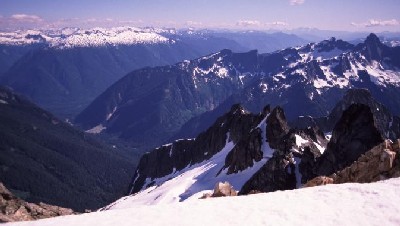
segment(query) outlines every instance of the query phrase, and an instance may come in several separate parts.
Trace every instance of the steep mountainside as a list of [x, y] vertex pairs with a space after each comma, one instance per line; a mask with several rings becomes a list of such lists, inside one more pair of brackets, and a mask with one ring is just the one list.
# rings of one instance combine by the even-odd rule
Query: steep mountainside
[[85, 133], [77, 130], [26, 100], [8, 89], [0, 88], [0, 180], [16, 195], [30, 202], [43, 202], [58, 206], [67, 207], [82, 211], [86, 208], [91, 209], [98, 208], [114, 200], [127, 191], [131, 173], [136, 163], [133, 158], [122, 154], [119, 150], [106, 146]]
[[1, 83], [8, 86], [25, 95], [30, 97], [34, 102], [58, 115], [70, 118], [78, 113], [88, 105], [91, 101], [108, 87], [128, 72], [132, 70], [147, 66], [154, 66], [171, 64], [184, 59], [198, 56], [195, 52], [182, 43], [163, 43], [159, 44], [140, 44], [129, 46], [111, 46], [89, 47], [81, 47], [62, 49], [50, 48], [40, 49], [30, 52], [17, 61], [1, 78]]
[[205, 43], [197, 47], [197, 39], [189, 37], [182, 41], [178, 36], [174, 39], [170, 31], [159, 31], [150, 29], [124, 28], [101, 29], [101, 28], [85, 30], [75, 29], [67, 29], [51, 31], [36, 31], [32, 30], [7, 33], [0, 33], [1, 53], [0, 64], [4, 64], [0, 72], [0, 83], [10, 87], [31, 98], [34, 102], [60, 116], [71, 118], [84, 109], [91, 101], [108, 87], [124, 75], [133, 70], [148, 66], [169, 65], [187, 59], [191, 59], [217, 51], [223, 48], [242, 49], [236, 42], [227, 40], [223, 38], [200, 38]]
[[17, 45], [12, 45], [0, 44], [0, 77], [7, 71], [11, 68], [11, 66], [27, 53], [37, 48], [40, 48], [41, 46], [40, 44], [36, 45], [21, 45], [23, 46]]
[[100, 96], [76, 118], [76, 122], [92, 132], [98, 132], [104, 129], [108, 133], [116, 134], [122, 138], [143, 144], [156, 146], [165, 141], [184, 123], [197, 114], [214, 109], [231, 94], [238, 91], [252, 80], [254, 73], [257, 69], [257, 52], [253, 51], [246, 53], [234, 53], [229, 50], [224, 50], [216, 54], [191, 61], [187, 61], [171, 66], [165, 67], [147, 68], [135, 71], [129, 74], [116, 83]]

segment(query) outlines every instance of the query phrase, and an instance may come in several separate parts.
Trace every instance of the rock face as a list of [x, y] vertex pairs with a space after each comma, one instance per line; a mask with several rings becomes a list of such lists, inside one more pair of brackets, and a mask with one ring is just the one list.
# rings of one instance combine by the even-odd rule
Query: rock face
[[[262, 154], [260, 156], [261, 138], [259, 129], [254, 130], [250, 133], [251, 130], [259, 124], [269, 111], [268, 107], [263, 110], [266, 112], [257, 115], [252, 114], [245, 110], [239, 105], [234, 105], [229, 112], [219, 118], [214, 125], [194, 139], [178, 140], [170, 144], [164, 145], [150, 152], [143, 155], [136, 170], [130, 189], [130, 193], [135, 193], [141, 190], [145, 184], [146, 178], [161, 178], [174, 172], [182, 170], [186, 167], [206, 160], [210, 158], [222, 149], [226, 144], [228, 140], [247, 148], [248, 152], [244, 153], [238, 149], [231, 154], [226, 158], [225, 168], [229, 168], [229, 172], [232, 173], [246, 168], [253, 165], [253, 161], [260, 161]], [[251, 142], [244, 143], [249, 137]], [[244, 158], [238, 158], [238, 156], [244, 157], [241, 154], [245, 155]]]
[[40, 219], [73, 214], [75, 213], [71, 209], [63, 208], [56, 206], [50, 205], [43, 203], [35, 204], [26, 202], [16, 197], [0, 182], [0, 222], [24, 221]]
[[282, 145], [281, 142], [283, 137], [287, 134], [289, 130], [289, 126], [287, 124], [286, 118], [282, 108], [278, 107], [276, 107], [268, 118], [267, 121], [268, 126], [266, 132], [267, 141], [269, 142], [271, 148], [277, 149], [278, 148]]
[[394, 177], [400, 177], [400, 140], [396, 140], [393, 144], [391, 140], [386, 140], [386, 141], [374, 147], [359, 158], [351, 165], [329, 176], [319, 176], [307, 182], [304, 187], [318, 186], [330, 183], [368, 183]]
[[383, 141], [382, 137], [377, 128], [375, 127], [373, 115], [369, 107], [361, 104], [354, 104], [344, 111], [342, 116], [334, 128], [331, 140], [328, 144], [327, 149], [319, 160], [317, 172], [318, 175], [329, 175], [348, 166], [356, 160], [363, 154], [375, 146]]
[[270, 192], [280, 190], [288, 190], [296, 188], [296, 175], [294, 166], [296, 163], [294, 160], [292, 153], [290, 153], [283, 151], [275, 152], [273, 157], [257, 172], [245, 183], [239, 193], [240, 194], [245, 194], [254, 193], [254, 191], [261, 192]]

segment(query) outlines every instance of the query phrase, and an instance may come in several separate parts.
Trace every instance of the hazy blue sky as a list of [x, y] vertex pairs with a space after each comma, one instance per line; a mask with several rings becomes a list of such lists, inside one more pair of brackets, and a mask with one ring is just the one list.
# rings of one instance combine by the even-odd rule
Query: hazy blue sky
[[0, 0], [0, 29], [23, 27], [54, 27], [77, 26], [84, 27], [129, 25], [142, 27], [146, 26], [167, 27], [196, 27], [244, 29], [291, 29], [301, 27], [308, 27], [333, 30], [364, 31], [400, 31], [400, 0], [139, 0], [110, 0], [106, 1], [94, 0]]

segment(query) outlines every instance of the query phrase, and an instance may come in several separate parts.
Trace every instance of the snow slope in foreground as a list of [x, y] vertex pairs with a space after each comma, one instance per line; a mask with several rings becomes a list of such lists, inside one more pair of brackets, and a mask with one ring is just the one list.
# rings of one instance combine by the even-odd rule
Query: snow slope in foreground
[[8, 224], [13, 226], [22, 225], [42, 226], [51, 225], [85, 225], [89, 226], [116, 225], [120, 226], [129, 225], [297, 225], [386, 225], [400, 225], [400, 177], [380, 182], [368, 184], [350, 184], [332, 185], [294, 190], [235, 197], [217, 198], [202, 200], [193, 200], [181, 203], [137, 206], [132, 208], [105, 211], [72, 216], [67, 216], [28, 222], [23, 222]]

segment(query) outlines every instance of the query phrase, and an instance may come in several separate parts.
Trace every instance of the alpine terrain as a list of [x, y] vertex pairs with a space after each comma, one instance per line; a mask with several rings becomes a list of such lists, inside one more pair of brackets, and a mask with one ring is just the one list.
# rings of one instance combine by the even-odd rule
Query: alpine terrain
[[270, 53], [261, 54], [256, 51], [241, 53], [235, 53], [229, 50], [223, 50], [214, 54], [169, 66], [140, 69], [132, 72], [118, 81], [98, 97], [82, 112], [76, 117], [75, 122], [91, 133], [105, 132], [138, 144], [138, 146], [145, 150], [179, 138], [193, 138], [206, 129], [221, 115], [236, 103], [240, 103], [251, 112], [258, 112], [267, 103], [273, 106], [281, 106], [285, 111], [289, 122], [300, 116], [322, 117], [328, 115], [337, 102], [344, 96], [347, 90], [354, 88], [366, 88], [376, 100], [385, 105], [391, 114], [399, 115], [400, 84], [399, 73], [400, 62], [400, 47], [390, 47], [382, 44], [376, 35], [370, 34], [364, 42], [355, 46], [342, 40], [331, 39], [298, 47], [285, 49]]

